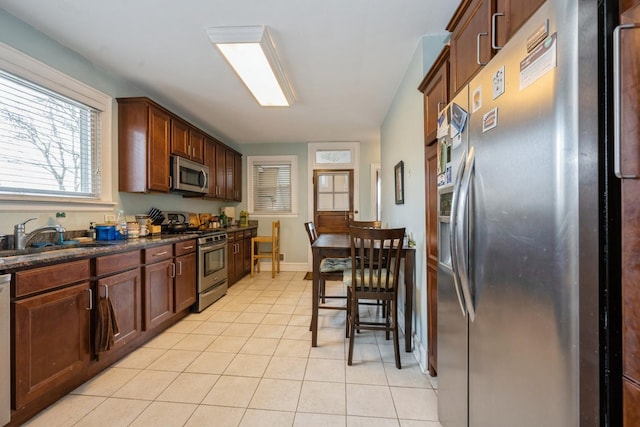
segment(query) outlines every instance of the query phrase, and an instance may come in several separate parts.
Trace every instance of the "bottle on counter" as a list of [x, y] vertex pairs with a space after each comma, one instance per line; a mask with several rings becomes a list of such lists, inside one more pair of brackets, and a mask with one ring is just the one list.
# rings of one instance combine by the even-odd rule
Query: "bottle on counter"
[[88, 232], [88, 237], [92, 239], [92, 240], [96, 240], [96, 235], [95, 222], [90, 222], [90, 226]]

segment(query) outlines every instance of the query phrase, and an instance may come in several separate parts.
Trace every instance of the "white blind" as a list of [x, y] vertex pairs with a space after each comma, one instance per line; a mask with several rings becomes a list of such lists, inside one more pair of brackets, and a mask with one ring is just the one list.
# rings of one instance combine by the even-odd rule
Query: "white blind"
[[291, 165], [289, 162], [275, 163], [259, 163], [257, 162], [253, 164], [253, 203], [255, 213], [290, 213], [292, 209], [291, 170]]
[[100, 138], [100, 110], [87, 106], [6, 72], [0, 70], [0, 192], [10, 194], [23, 194], [89, 198], [100, 198], [99, 144]]

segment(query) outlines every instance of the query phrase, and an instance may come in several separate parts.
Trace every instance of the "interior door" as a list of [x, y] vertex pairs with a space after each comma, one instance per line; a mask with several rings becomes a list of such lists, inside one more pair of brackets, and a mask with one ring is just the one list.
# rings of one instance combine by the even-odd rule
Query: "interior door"
[[351, 168], [350, 170], [314, 170], [313, 180], [314, 194], [314, 223], [319, 234], [326, 233], [348, 233], [348, 228], [349, 220], [354, 218], [354, 172]]

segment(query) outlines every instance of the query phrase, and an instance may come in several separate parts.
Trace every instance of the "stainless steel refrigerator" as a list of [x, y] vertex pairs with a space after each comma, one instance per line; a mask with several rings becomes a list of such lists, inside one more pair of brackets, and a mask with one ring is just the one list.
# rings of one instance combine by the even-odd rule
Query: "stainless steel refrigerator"
[[600, 355], [598, 346], [599, 240], [597, 1], [548, 0], [438, 117], [439, 177], [438, 370], [438, 415], [443, 426], [596, 426], [599, 422]]

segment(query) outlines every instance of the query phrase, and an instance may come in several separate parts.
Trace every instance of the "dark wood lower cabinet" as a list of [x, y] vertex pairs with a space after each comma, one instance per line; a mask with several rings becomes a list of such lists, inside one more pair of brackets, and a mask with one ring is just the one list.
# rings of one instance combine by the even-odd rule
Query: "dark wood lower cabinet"
[[137, 338], [142, 332], [142, 281], [140, 267], [97, 280], [97, 290], [99, 297], [107, 297], [110, 299], [119, 328], [119, 332], [114, 338], [114, 345], [110, 351], [116, 350]]
[[145, 315], [144, 330], [150, 330], [156, 327], [173, 316], [174, 310], [173, 280], [171, 274], [173, 267], [171, 260], [166, 260], [153, 264], [144, 266], [144, 287]]
[[14, 408], [20, 408], [52, 391], [77, 377], [81, 376], [91, 357], [91, 335], [90, 331], [92, 303], [91, 299], [90, 282], [86, 281], [72, 286], [19, 300], [12, 304], [15, 336], [14, 347]]
[[189, 308], [191, 306], [196, 302], [196, 253], [195, 252], [175, 258], [176, 267], [175, 288], [175, 311], [176, 313]]

